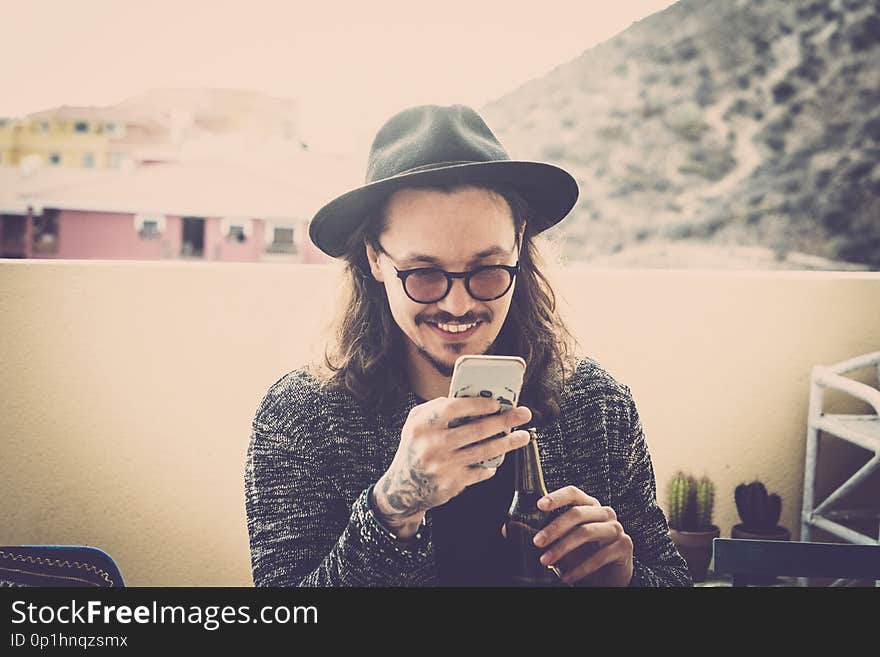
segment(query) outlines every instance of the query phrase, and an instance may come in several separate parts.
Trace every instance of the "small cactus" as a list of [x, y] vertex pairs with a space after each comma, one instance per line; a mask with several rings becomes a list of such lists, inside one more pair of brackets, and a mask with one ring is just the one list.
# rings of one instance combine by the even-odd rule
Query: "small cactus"
[[714, 484], [705, 476], [697, 482], [696, 492], [697, 504], [696, 502], [697, 518], [697, 525], [703, 530], [710, 528], [712, 524], [712, 516], [714, 504]]
[[742, 483], [735, 488], [735, 498], [736, 506], [744, 528], [748, 531], [756, 533], [763, 533], [771, 531], [777, 527], [781, 513], [781, 497], [777, 494], [768, 494], [766, 488], [762, 482], [757, 480], [748, 484]]
[[712, 518], [714, 502], [714, 485], [708, 477], [704, 477], [699, 480], [682, 472], [678, 472], [670, 481], [667, 492], [669, 527], [681, 531], [705, 531], [712, 528]]
[[684, 522], [685, 511], [687, 507], [689, 485], [688, 478], [684, 473], [679, 472], [670, 480], [667, 491], [669, 523], [669, 526], [675, 529], [680, 529]]

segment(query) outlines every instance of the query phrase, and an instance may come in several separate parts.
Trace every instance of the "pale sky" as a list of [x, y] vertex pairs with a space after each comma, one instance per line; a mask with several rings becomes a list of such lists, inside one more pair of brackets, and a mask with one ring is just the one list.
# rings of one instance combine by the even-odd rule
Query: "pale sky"
[[404, 106], [425, 103], [464, 103], [477, 107], [564, 63], [643, 18], [672, 4], [671, 0], [438, 0], [382, 0], [354, 2], [259, 0], [0, 0], [4, 28], [0, 46], [0, 116], [16, 116], [61, 105], [102, 105], [115, 103], [155, 87], [211, 87], [255, 89], [298, 100], [301, 120], [308, 134], [346, 141], [370, 138], [385, 120]]

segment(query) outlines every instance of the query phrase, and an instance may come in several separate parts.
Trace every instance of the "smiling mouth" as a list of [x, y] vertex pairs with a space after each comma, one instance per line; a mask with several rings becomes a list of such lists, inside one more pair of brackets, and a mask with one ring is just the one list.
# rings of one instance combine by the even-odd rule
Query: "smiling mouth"
[[448, 324], [426, 321], [426, 323], [436, 332], [447, 338], [464, 338], [469, 336], [483, 323], [479, 321], [467, 324]]

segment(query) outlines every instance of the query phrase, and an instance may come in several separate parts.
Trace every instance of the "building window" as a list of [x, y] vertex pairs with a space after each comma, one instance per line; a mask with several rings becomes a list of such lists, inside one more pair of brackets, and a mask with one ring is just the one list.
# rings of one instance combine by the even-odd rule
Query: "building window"
[[149, 220], [144, 222], [143, 226], [140, 233], [140, 237], [144, 239], [157, 239], [160, 235], [158, 227], [158, 221]]
[[62, 157], [60, 153], [54, 152], [50, 154], [50, 163], [54, 166], [60, 165], [62, 161]]
[[109, 154], [109, 164], [110, 168], [117, 169], [121, 168], [124, 160], [124, 154], [122, 153], [114, 152]]
[[164, 215], [145, 213], [140, 213], [135, 215], [134, 220], [135, 229], [141, 239], [148, 240], [158, 239], [165, 230], [166, 226], [166, 219]]
[[221, 218], [221, 234], [226, 240], [240, 243], [246, 241], [252, 233], [251, 219], [243, 218], [233, 217], [231, 218]]
[[48, 121], [41, 121], [35, 126], [37, 131], [43, 134], [48, 134], [50, 131], [50, 125]]
[[294, 254], [297, 252], [295, 241], [295, 230], [293, 226], [289, 224], [273, 223], [268, 223], [266, 229], [266, 238], [267, 246], [266, 251], [269, 253]]
[[78, 133], [88, 133], [88, 123], [84, 121], [76, 121], [75, 124], [75, 131]]
[[118, 123], [114, 122], [109, 122], [104, 124], [104, 133], [111, 137], [122, 137], [122, 125]]
[[95, 157], [93, 153], [84, 153], [82, 163], [84, 168], [93, 168], [95, 165]]

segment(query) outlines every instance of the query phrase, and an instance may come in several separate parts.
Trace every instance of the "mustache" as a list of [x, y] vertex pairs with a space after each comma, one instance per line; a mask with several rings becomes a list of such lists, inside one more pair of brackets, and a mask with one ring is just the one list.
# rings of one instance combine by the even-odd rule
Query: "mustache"
[[427, 318], [420, 318], [418, 323], [424, 323], [428, 322], [435, 323], [442, 323], [446, 324], [453, 323], [468, 324], [476, 322], [482, 322], [487, 323], [489, 318], [470, 316], [465, 316], [461, 318], [458, 318], [447, 315], [443, 316], [438, 316]]

